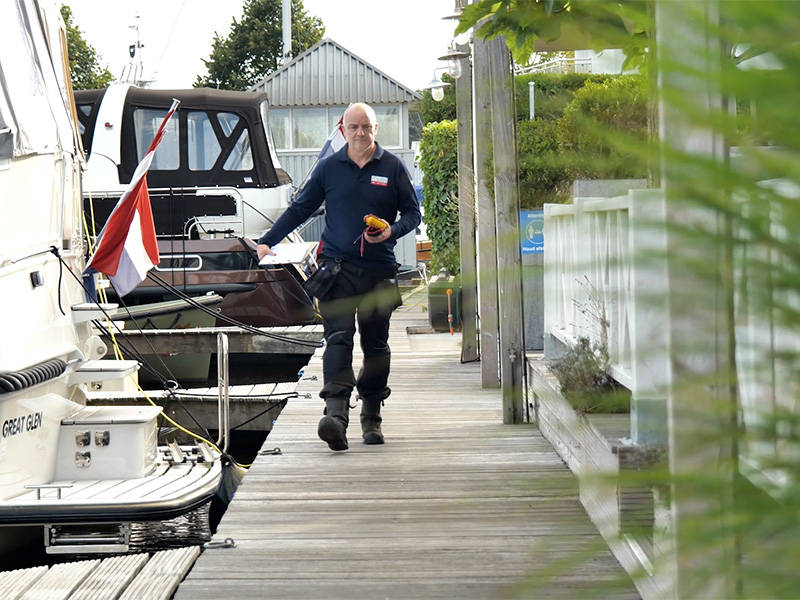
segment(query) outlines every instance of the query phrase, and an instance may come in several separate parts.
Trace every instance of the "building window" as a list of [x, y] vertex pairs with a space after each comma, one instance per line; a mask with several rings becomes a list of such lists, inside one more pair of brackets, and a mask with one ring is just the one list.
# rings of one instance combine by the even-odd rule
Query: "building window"
[[328, 124], [327, 112], [327, 108], [294, 108], [292, 111], [292, 134], [293, 148], [306, 148], [310, 149], [321, 148], [325, 141], [329, 133], [327, 128]]
[[330, 134], [338, 124], [340, 119], [342, 119], [345, 111], [346, 107], [342, 106], [340, 107], [331, 107], [328, 109], [329, 119], [328, 134]]
[[[305, 107], [287, 108], [270, 108], [268, 112], [270, 132], [277, 150], [308, 150], [321, 148], [345, 111], [347, 106], [333, 106], [314, 108]], [[400, 105], [374, 107], [379, 126], [377, 140], [383, 146], [389, 148], [401, 148], [403, 138], [401, 129], [402, 121]]]
[[385, 147], [401, 147], [400, 123], [401, 119], [399, 106], [376, 106], [375, 109], [378, 125], [378, 130], [376, 138], [379, 143]]
[[275, 147], [279, 149], [287, 149], [291, 147], [290, 142], [290, 116], [289, 109], [283, 108], [269, 108], [268, 113], [268, 118], [270, 131]]

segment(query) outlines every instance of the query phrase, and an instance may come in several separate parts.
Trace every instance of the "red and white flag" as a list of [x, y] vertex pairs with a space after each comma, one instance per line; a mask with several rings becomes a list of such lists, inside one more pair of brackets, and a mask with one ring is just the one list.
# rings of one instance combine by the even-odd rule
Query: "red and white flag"
[[343, 122], [342, 118], [340, 118], [336, 126], [326, 140], [318, 155], [318, 161], [331, 155], [340, 149], [347, 143], [344, 135]]
[[108, 219], [99, 235], [96, 249], [85, 269], [104, 273], [108, 276], [119, 296], [122, 297], [131, 291], [146, 278], [148, 271], [160, 261], [151, 206], [147, 187], [146, 174], [152, 162], [154, 154], [163, 137], [168, 122], [180, 104], [178, 100], [174, 101], [158, 129], [145, 155], [137, 167], [126, 189]]

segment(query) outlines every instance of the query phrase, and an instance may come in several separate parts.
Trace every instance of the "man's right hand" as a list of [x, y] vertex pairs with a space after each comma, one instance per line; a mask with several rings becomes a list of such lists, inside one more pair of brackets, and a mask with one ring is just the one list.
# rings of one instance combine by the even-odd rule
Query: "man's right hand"
[[259, 260], [263, 259], [267, 255], [275, 255], [276, 253], [270, 249], [269, 245], [263, 244], [258, 244], [256, 248]]

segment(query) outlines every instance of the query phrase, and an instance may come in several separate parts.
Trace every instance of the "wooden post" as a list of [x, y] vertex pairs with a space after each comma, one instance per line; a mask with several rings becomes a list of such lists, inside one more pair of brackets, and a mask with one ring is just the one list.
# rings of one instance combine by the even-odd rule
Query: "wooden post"
[[519, 200], [513, 78], [510, 53], [503, 37], [498, 37], [488, 42], [491, 79], [492, 119], [492, 138], [494, 154], [494, 179], [498, 277], [500, 352], [499, 357], [503, 403], [503, 423], [520, 423], [525, 421], [523, 394], [524, 350], [524, 321], [522, 307], [522, 265], [521, 256]]
[[[461, 312], [462, 334], [461, 362], [471, 362], [479, 359], [477, 316], [477, 279], [475, 217], [475, 197], [472, 128], [472, 71], [469, 58], [463, 58], [461, 62], [462, 75], [456, 82], [456, 99], [458, 150], [459, 227], [461, 283]], [[469, 45], [457, 47], [459, 51], [469, 52]]]
[[476, 189], [478, 287], [479, 306], [478, 311], [480, 330], [481, 382], [483, 388], [496, 388], [500, 386], [499, 359], [497, 268], [496, 234], [494, 201], [489, 192], [489, 181], [491, 176], [488, 165], [491, 155], [491, 108], [488, 42], [477, 37], [473, 43], [473, 84], [474, 162]]

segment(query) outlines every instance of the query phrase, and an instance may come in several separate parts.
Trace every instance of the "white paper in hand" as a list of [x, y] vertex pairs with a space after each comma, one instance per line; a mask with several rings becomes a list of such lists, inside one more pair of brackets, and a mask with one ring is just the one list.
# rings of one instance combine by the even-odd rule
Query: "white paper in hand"
[[266, 255], [260, 260], [259, 265], [263, 266], [268, 265], [296, 264], [304, 262], [310, 254], [312, 254], [316, 248], [318, 242], [296, 242], [292, 243], [284, 243], [278, 244], [270, 248], [276, 255]]

